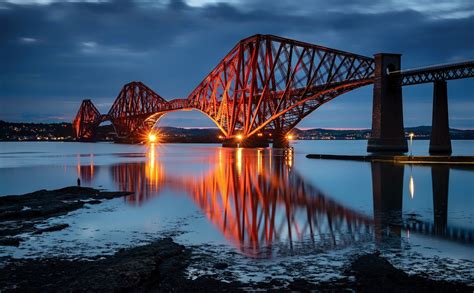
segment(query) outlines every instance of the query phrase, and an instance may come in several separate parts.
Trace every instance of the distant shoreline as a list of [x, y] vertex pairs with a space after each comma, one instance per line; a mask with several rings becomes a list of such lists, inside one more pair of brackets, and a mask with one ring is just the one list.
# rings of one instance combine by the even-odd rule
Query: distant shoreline
[[[0, 142], [66, 142], [89, 143], [105, 143], [103, 142], [122, 144], [131, 144], [129, 143], [120, 142], [116, 142], [113, 140], [103, 140], [89, 141], [67, 140], [36, 140], [32, 139], [28, 140], [1, 140], [0, 138]], [[189, 140], [191, 141], [160, 141], [159, 144], [217, 144], [221, 144], [223, 141], [201, 141], [197, 140], [195, 141]], [[322, 139], [303, 139], [299, 138], [292, 141], [358, 141], [369, 140], [366, 138], [349, 139], [345, 138]], [[474, 140], [474, 138], [451, 138], [452, 141], [469, 141]], [[415, 138], [412, 140], [421, 141], [429, 141], [431, 138]]]
[[[46, 124], [38, 123], [16, 123], [0, 121], [0, 141], [76, 141], [73, 134], [72, 124], [67, 122]], [[219, 138], [222, 134], [218, 128], [184, 128], [163, 126], [156, 129], [163, 143], [222, 143]], [[296, 140], [365, 140], [369, 138], [371, 133], [371, 129], [344, 129], [324, 128], [302, 129], [294, 128], [289, 132]], [[405, 127], [405, 134], [414, 133], [414, 140], [423, 140], [430, 139], [431, 133], [431, 126]], [[113, 141], [115, 137], [115, 131], [112, 125], [104, 125], [98, 127], [95, 136], [95, 141]], [[451, 140], [474, 140], [474, 130], [468, 129], [469, 130], [450, 128]]]

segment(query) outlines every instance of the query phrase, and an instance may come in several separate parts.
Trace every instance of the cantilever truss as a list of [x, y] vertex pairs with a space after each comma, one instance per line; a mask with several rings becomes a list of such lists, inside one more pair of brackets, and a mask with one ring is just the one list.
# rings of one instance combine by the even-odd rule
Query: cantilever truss
[[98, 110], [91, 101], [92, 100], [86, 99], [88, 100], [83, 100], [78, 112], [73, 122], [73, 128], [75, 136], [84, 140], [89, 140], [94, 138], [96, 128], [100, 124], [102, 117]]
[[[284, 133], [290, 130], [307, 115], [323, 104], [343, 93], [373, 82], [374, 60], [368, 57], [269, 35], [256, 35], [239, 42], [193, 91], [186, 99], [165, 100], [141, 82], [133, 82], [125, 85], [119, 94], [108, 114], [98, 120], [110, 119], [116, 131], [118, 138], [124, 139], [141, 140], [159, 119], [168, 112], [183, 109], [195, 109], [204, 113], [213, 120], [227, 138], [240, 134], [246, 138], [262, 131], [274, 131]], [[87, 130], [76, 130], [76, 137], [81, 138], [88, 135]]]
[[238, 43], [188, 97], [189, 105], [200, 110], [213, 119], [227, 137], [240, 133], [247, 137], [265, 129], [286, 132], [292, 128], [302, 119], [321, 105], [341, 94], [350, 90], [372, 83], [374, 68], [374, 60], [368, 57], [269, 35], [255, 35]]
[[141, 82], [133, 82], [125, 84], [108, 113], [108, 115], [115, 129], [116, 133], [119, 138], [124, 138], [128, 137], [133, 133], [139, 135], [153, 126], [155, 122], [159, 119], [161, 115], [156, 113], [161, 113], [168, 108], [168, 102]]

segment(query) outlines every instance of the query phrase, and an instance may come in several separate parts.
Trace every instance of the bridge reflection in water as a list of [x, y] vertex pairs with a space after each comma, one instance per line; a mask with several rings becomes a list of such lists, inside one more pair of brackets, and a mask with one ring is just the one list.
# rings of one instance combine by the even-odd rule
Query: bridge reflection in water
[[[274, 245], [286, 244], [292, 250], [295, 243], [307, 245], [312, 248], [344, 247], [359, 241], [374, 241], [379, 246], [400, 247], [402, 229], [410, 233], [420, 233], [443, 238], [458, 242], [474, 243], [474, 231], [469, 229], [447, 227], [447, 209], [449, 174], [449, 167], [432, 167], [434, 216], [434, 223], [424, 222], [417, 219], [403, 219], [402, 209], [404, 166], [380, 163], [372, 163], [373, 216], [369, 216], [338, 203], [302, 177], [293, 167], [293, 153], [266, 149], [238, 149], [219, 148], [208, 157], [210, 168], [199, 173], [193, 172], [186, 176], [186, 170], [180, 170], [175, 175], [171, 170], [167, 171], [162, 162], [157, 159], [159, 152], [156, 146], [152, 145], [146, 155], [146, 161], [111, 165], [111, 173], [114, 181], [118, 184], [120, 189], [135, 191], [134, 195], [125, 199], [131, 204], [138, 205], [160, 194], [165, 189], [189, 196], [226, 239], [248, 256], [270, 256]], [[85, 171], [95, 169], [84, 167], [80, 169], [82, 177]]]

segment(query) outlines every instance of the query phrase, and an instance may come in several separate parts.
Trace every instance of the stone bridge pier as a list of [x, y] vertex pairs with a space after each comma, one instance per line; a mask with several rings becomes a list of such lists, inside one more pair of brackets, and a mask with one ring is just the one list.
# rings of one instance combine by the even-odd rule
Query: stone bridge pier
[[390, 76], [388, 72], [400, 71], [401, 65], [401, 54], [389, 54], [381, 53], [375, 55], [375, 65], [373, 93], [372, 131], [368, 143], [367, 152], [374, 152], [403, 153], [408, 151], [408, 147], [404, 132], [402, 98], [402, 89], [400, 76]]
[[470, 77], [474, 76], [473, 62], [468, 62], [456, 64], [435, 66], [401, 71], [401, 54], [394, 54], [380, 53], [375, 55], [375, 64], [373, 88], [372, 132], [368, 142], [367, 152], [403, 153], [408, 151], [407, 142], [404, 131], [402, 93], [402, 86], [414, 85], [425, 83], [433, 83], [432, 131], [430, 141], [429, 154], [448, 155], [452, 153], [451, 141], [449, 127], [447, 84], [446, 80]]
[[447, 82], [443, 80], [434, 81], [433, 100], [432, 128], [429, 151], [430, 154], [452, 154], [451, 140], [449, 130], [448, 106], [447, 89]]

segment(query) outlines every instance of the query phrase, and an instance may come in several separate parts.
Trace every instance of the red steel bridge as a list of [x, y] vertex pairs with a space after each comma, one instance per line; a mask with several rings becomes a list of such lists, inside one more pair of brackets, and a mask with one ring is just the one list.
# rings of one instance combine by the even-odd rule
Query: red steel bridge
[[[403, 121], [401, 109], [401, 86], [432, 82], [437, 83], [452, 79], [474, 77], [474, 62], [469, 62], [405, 71], [400, 70], [400, 55], [392, 54], [378, 54], [373, 58], [271, 35], [255, 35], [240, 41], [185, 99], [176, 99], [167, 101], [141, 82], [131, 82], [124, 86], [107, 114], [101, 114], [90, 100], [84, 100], [73, 123], [75, 137], [79, 140], [93, 140], [98, 125], [105, 121], [111, 121], [118, 140], [132, 142], [144, 141], [158, 120], [169, 112], [180, 110], [197, 110], [208, 116], [222, 132], [225, 138], [224, 145], [263, 146], [271, 138], [275, 147], [286, 146], [286, 134], [305, 117], [325, 103], [344, 93], [363, 86], [374, 84], [373, 140], [368, 145], [374, 151], [393, 150], [394, 146], [402, 151], [406, 146], [403, 133], [400, 134], [400, 122], [403, 130]], [[400, 105], [390, 100], [394, 93]], [[390, 123], [382, 123], [385, 119]]]

